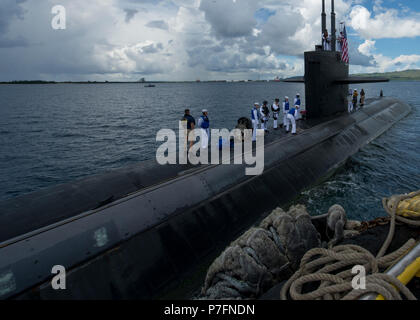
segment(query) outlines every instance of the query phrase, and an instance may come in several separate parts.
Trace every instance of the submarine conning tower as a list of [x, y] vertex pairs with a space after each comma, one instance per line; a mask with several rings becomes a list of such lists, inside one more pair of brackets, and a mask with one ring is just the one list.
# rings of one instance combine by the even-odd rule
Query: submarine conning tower
[[[388, 82], [390, 80], [383, 78], [349, 77], [349, 64], [343, 61], [341, 52], [337, 51], [336, 22], [335, 4], [333, 0], [331, 2], [331, 29], [330, 34], [331, 43], [330, 50], [325, 50], [324, 45], [317, 45], [314, 51], [305, 52], [304, 56], [305, 64], [305, 76], [301, 79], [293, 78], [285, 82], [305, 82], [307, 119], [312, 119], [327, 118], [347, 111], [347, 101], [349, 89], [349, 84], [358, 83]], [[325, 0], [322, 0], [322, 12], [321, 16], [322, 26], [322, 35], [327, 29], [327, 25]]]
[[[347, 107], [346, 101], [349, 88], [348, 84], [339, 84], [335, 81], [342, 79], [347, 79], [349, 76], [349, 65], [341, 60], [341, 52], [336, 51], [336, 24], [335, 20], [336, 16], [334, 6], [334, 0], [331, 0], [331, 51], [325, 50], [323, 45], [317, 45], [315, 51], [305, 52], [305, 87], [306, 95], [307, 117], [311, 118], [328, 117], [346, 111]], [[322, 0], [322, 34], [327, 30], [326, 21], [325, 0]]]
[[349, 88], [349, 84], [338, 84], [336, 80], [348, 78], [349, 74], [349, 65], [341, 61], [341, 55], [339, 52], [318, 50], [311, 52], [305, 52], [305, 85], [307, 113], [307, 118], [311, 119], [314, 118], [326, 117], [347, 111], [347, 105], [346, 101]]

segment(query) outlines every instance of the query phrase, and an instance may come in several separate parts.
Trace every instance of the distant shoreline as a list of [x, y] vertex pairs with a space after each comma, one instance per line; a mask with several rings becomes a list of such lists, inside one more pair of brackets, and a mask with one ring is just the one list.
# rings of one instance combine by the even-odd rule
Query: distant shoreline
[[[163, 84], [186, 83], [252, 83], [283, 82], [288, 79], [298, 78], [302, 77], [292, 77], [292, 78], [273, 80], [218, 80], [202, 81], [198, 80], [194, 81], [55, 81], [33, 80], [26, 80], [6, 81], [0, 82], [0, 84], [70, 84], [137, 84], [141, 85], [156, 84]], [[409, 70], [397, 72], [381, 73], [355, 74], [351, 76], [366, 77], [383, 77], [388, 78], [392, 81], [396, 81], [401, 82], [405, 81], [409, 82], [416, 81], [420, 81], [420, 69], [418, 70]]]
[[[283, 81], [222, 81], [202, 81], [198, 82], [192, 81], [173, 81], [151, 82], [142, 83], [136, 82], [98, 82], [100, 81], [94, 82], [61, 82], [45, 81], [41, 82], [23, 81], [14, 81], [12, 82], [0, 82], [0, 85], [49, 85], [54, 84], [58, 85], [63, 84], [80, 84], [84, 85], [107, 84], [137, 84], [141, 85], [154, 84], [183, 84], [206, 83], [225, 83], [229, 84], [234, 83], [288, 83]], [[392, 79], [391, 77], [390, 82], [420, 82], [420, 79]]]
[[34, 81], [20, 81], [0, 82], [0, 84], [59, 84], [137, 84], [141, 85], [156, 84], [163, 84], [186, 83], [241, 83], [258, 82], [262, 83], [273, 82], [281, 82], [283, 81], [265, 80], [252, 80], [230, 81], [225, 80], [215, 81], [153, 81], [141, 82], [119, 81], [61, 81], [63, 82], [57, 81], [43, 81], [38, 80]]

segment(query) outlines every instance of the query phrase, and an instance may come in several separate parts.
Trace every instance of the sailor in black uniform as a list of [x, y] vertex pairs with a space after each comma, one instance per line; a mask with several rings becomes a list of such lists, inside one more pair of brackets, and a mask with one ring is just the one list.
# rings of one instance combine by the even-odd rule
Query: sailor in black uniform
[[265, 130], [266, 134], [267, 133], [269, 132], [268, 127], [268, 123], [270, 115], [270, 112], [268, 106], [267, 107], [268, 103], [267, 101], [264, 101], [261, 110], [261, 117], [262, 115], [261, 122], [261, 129]]
[[273, 104], [272, 107], [273, 116], [274, 122], [274, 127], [273, 125], [274, 130], [278, 130], [278, 121], [280, 110], [280, 104], [279, 106], [280, 100], [277, 98]]
[[[191, 110], [187, 109], [186, 108], [184, 116], [181, 121], [185, 123], [185, 126], [187, 130], [187, 141], [189, 141], [189, 148], [191, 148], [193, 146], [194, 142], [194, 138], [192, 134], [190, 134], [194, 131], [196, 123], [195, 119], [191, 116], [190, 111]], [[191, 141], [190, 139], [191, 137]]]

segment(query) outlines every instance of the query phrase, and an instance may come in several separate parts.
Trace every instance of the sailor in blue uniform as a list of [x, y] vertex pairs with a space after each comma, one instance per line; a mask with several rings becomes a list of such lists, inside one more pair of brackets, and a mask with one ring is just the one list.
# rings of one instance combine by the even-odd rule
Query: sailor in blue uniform
[[279, 99], [275, 99], [275, 101], [273, 105], [272, 104], [272, 108], [274, 123], [274, 127], [273, 125], [274, 130], [277, 130], [278, 128], [278, 121], [280, 110], [280, 104], [279, 106], [280, 101]]
[[256, 136], [260, 121], [261, 117], [260, 111], [260, 107], [259, 103], [255, 103], [254, 106], [254, 107], [251, 112], [251, 116], [253, 127], [253, 141], [256, 141]]
[[301, 118], [301, 112], [300, 114], [301, 108], [301, 102], [300, 95], [299, 92], [296, 96], [296, 97], [294, 101], [294, 105], [297, 110], [296, 115], [296, 121], [300, 120]]
[[202, 147], [203, 149], [207, 149], [209, 144], [210, 129], [210, 121], [208, 115], [208, 110], [205, 109], [202, 111], [203, 115], [199, 118], [198, 125], [199, 129], [200, 127], [201, 133], [201, 137]]
[[294, 106], [292, 109], [291, 107], [287, 114], [287, 123], [286, 130], [288, 134], [290, 131], [290, 123], [292, 126], [292, 134], [295, 135], [296, 135], [297, 130], [296, 125], [296, 121], [295, 117], [296, 117], [297, 110]]
[[285, 100], [283, 103], [283, 126], [286, 127], [288, 123], [288, 119], [287, 116], [290, 109], [290, 106], [289, 99], [286, 95]]

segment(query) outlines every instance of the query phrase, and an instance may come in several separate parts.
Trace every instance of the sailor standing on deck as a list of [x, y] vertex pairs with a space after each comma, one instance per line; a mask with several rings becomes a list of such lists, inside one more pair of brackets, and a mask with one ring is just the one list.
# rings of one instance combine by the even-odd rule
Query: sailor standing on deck
[[360, 93], [360, 105], [362, 108], [365, 104], [365, 100], [366, 96], [364, 89], [362, 89]]
[[[189, 141], [189, 148], [191, 148], [193, 146], [194, 142], [194, 138], [191, 133], [194, 131], [196, 123], [194, 118], [191, 116], [190, 111], [189, 109], [186, 109], [184, 113], [184, 116], [181, 121], [185, 123], [186, 121], [187, 135], [187, 141]], [[191, 137], [191, 141], [190, 139]]]
[[300, 120], [301, 118], [301, 112], [300, 114], [301, 108], [301, 102], [300, 95], [299, 92], [296, 96], [296, 97], [294, 101], [294, 105], [297, 110], [296, 115], [296, 121]]
[[357, 89], [354, 90], [352, 101], [353, 103], [353, 110], [355, 111], [357, 110], [358, 96], [359, 95]]
[[259, 124], [261, 117], [260, 111], [260, 107], [259, 103], [255, 103], [253, 108], [251, 112], [251, 116], [253, 127], [253, 136], [252, 140], [255, 141], [256, 141], [256, 136], [259, 125]]
[[286, 95], [283, 105], [283, 126], [286, 127], [288, 123], [288, 118], [287, 116], [290, 109], [290, 106], [289, 99]]
[[274, 127], [273, 125], [274, 130], [278, 130], [278, 121], [280, 110], [280, 104], [279, 106], [280, 100], [277, 98], [272, 106], [273, 117], [274, 121]]
[[201, 131], [201, 137], [202, 147], [203, 149], [207, 149], [209, 144], [210, 129], [210, 121], [208, 117], [208, 110], [204, 109], [205, 110], [202, 110], [203, 115], [199, 118], [198, 125]]
[[323, 50], [326, 51], [331, 51], [331, 37], [329, 35], [327, 30], [325, 30], [325, 32], [323, 34]]
[[287, 123], [286, 130], [288, 134], [290, 131], [290, 125], [292, 125], [292, 134], [295, 135], [296, 135], [297, 130], [296, 125], [296, 118], [297, 109], [294, 107], [290, 109], [287, 114]]
[[344, 36], [343, 32], [341, 31], [339, 36], [337, 40], [337, 50], [340, 52], [342, 52], [343, 48]]
[[349, 89], [347, 100], [348, 104], [348, 112], [351, 113], [353, 112], [353, 104], [352, 100], [353, 90], [351, 89]]
[[270, 114], [270, 112], [268, 106], [267, 107], [268, 103], [267, 101], [264, 101], [261, 110], [261, 119], [262, 117], [261, 124], [261, 129], [265, 130], [266, 133], [268, 133], [268, 122]]

